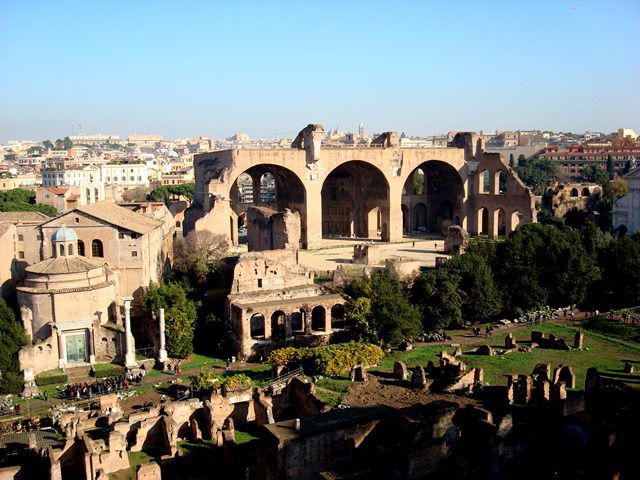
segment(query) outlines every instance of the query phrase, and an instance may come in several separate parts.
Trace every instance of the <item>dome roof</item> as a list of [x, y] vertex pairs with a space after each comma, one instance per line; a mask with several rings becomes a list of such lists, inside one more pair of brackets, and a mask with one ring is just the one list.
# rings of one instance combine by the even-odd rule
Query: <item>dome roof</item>
[[77, 237], [76, 233], [71, 229], [63, 225], [63, 226], [55, 231], [52, 236], [52, 242], [63, 242], [76, 241]]

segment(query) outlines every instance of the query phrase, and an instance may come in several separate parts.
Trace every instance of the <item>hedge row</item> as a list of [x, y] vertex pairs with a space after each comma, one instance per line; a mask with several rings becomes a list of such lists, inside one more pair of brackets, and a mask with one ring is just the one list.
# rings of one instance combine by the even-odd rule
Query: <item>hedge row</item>
[[114, 365], [112, 366], [102, 365], [97, 369], [93, 368], [93, 376], [97, 379], [108, 378], [118, 376], [122, 374], [124, 370], [121, 366]]
[[67, 375], [63, 371], [58, 371], [49, 373], [47, 372], [35, 376], [35, 381], [38, 386], [43, 386], [47, 385], [56, 384], [66, 383], [68, 379]]
[[302, 366], [306, 373], [333, 376], [347, 371], [356, 364], [361, 364], [367, 366], [376, 365], [384, 357], [384, 353], [380, 347], [373, 344], [361, 342], [351, 342], [347, 343], [310, 348], [298, 348], [288, 347], [272, 351], [267, 360], [269, 364], [280, 366], [287, 366], [292, 369]]

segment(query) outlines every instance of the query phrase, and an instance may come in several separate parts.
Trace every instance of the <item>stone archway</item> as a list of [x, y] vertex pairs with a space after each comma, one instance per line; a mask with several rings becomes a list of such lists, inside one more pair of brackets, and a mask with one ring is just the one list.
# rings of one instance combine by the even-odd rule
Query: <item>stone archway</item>
[[477, 217], [478, 233], [480, 235], [489, 235], [489, 214], [488, 209], [483, 207], [478, 210], [478, 219]]
[[[464, 187], [461, 176], [453, 166], [446, 162], [438, 160], [430, 160], [420, 164], [409, 173], [404, 183], [402, 203], [411, 207], [414, 213], [412, 217], [413, 223], [409, 231], [432, 231], [441, 232], [447, 224], [451, 224], [456, 216], [460, 217], [463, 213]], [[420, 218], [424, 210], [426, 223], [422, 226]], [[416, 178], [422, 179], [416, 183]]]
[[326, 309], [322, 306], [317, 306], [312, 309], [311, 315], [312, 325], [312, 331], [326, 331]]
[[238, 217], [245, 215], [247, 210], [250, 206], [264, 206], [280, 211], [288, 208], [295, 212], [299, 212], [301, 225], [300, 238], [304, 247], [307, 243], [307, 219], [306, 190], [301, 180], [293, 171], [281, 166], [269, 164], [259, 164], [248, 169], [238, 175], [232, 184], [229, 193], [230, 206], [235, 217], [231, 227], [232, 231], [247, 222], [238, 222]]
[[[343, 237], [372, 238], [372, 233], [376, 232], [374, 238], [378, 238], [376, 231], [380, 231], [382, 240], [388, 240], [388, 231], [390, 211], [390, 201], [389, 184], [380, 170], [371, 164], [361, 161], [354, 160], [343, 163], [337, 167], [326, 177], [321, 190], [322, 206], [322, 236], [326, 238], [335, 237]], [[378, 225], [370, 225], [375, 221]]]
[[272, 314], [271, 319], [271, 337], [272, 341], [284, 341], [287, 336], [287, 315], [283, 311], [279, 310]]

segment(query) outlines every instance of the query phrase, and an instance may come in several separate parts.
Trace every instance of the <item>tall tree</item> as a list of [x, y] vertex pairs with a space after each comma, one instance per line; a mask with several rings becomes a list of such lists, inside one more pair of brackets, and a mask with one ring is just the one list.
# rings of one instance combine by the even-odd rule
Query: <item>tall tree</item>
[[166, 346], [169, 356], [175, 358], [186, 358], [193, 350], [193, 343], [194, 325], [197, 315], [196, 304], [187, 298], [185, 290], [177, 283], [162, 283], [159, 285], [151, 284], [144, 296], [145, 305], [150, 313], [155, 314], [159, 308], [165, 308], [166, 328]]
[[609, 178], [612, 179], [615, 175], [615, 167], [613, 159], [611, 155], [607, 155], [607, 171], [609, 174]]
[[582, 176], [585, 180], [605, 186], [609, 181], [610, 177], [608, 172], [602, 168], [596, 165], [589, 165], [583, 169]]
[[[389, 345], [398, 345], [404, 337], [415, 337], [421, 330], [420, 315], [418, 309], [410, 303], [400, 281], [389, 274], [386, 270], [374, 272], [368, 280], [355, 281], [351, 286], [350, 290], [352, 301], [348, 307], [359, 306], [362, 314], [357, 320], [366, 323], [369, 334], [368, 340]], [[367, 298], [370, 302], [370, 307], [367, 312], [365, 300], [357, 303], [359, 298]], [[352, 322], [355, 317], [351, 316]]]
[[63, 138], [63, 147], [66, 151], [67, 150], [73, 147], [73, 143], [71, 139], [67, 136]]
[[423, 329], [427, 332], [460, 325], [462, 321], [462, 313], [461, 309], [462, 297], [458, 287], [459, 278], [444, 268], [438, 268], [423, 274], [414, 281], [411, 291], [412, 302], [418, 307], [421, 313]]
[[461, 307], [463, 320], [477, 322], [489, 319], [495, 316], [501, 311], [502, 305], [501, 295], [494, 282], [492, 270], [484, 257], [469, 252], [463, 255], [455, 256], [446, 263], [444, 268], [459, 278], [458, 287], [461, 294]]
[[0, 393], [11, 393], [15, 394], [20, 392], [22, 387], [22, 380], [19, 373], [20, 369], [18, 358], [18, 353], [21, 347], [26, 344], [26, 337], [23, 328], [16, 319], [13, 311], [6, 303], [4, 299], [0, 299]]
[[513, 153], [510, 153], [509, 158], [509, 165], [511, 168], [515, 168], [515, 158]]
[[552, 225], [528, 224], [520, 227], [509, 236], [507, 240], [498, 246], [497, 267], [496, 275], [505, 295], [506, 306], [512, 311], [517, 307], [524, 309], [536, 308], [548, 304], [552, 306], [561, 306], [569, 304], [580, 304], [585, 298], [588, 285], [598, 277], [598, 271], [594, 259], [585, 249], [579, 234], [574, 231], [561, 230]]

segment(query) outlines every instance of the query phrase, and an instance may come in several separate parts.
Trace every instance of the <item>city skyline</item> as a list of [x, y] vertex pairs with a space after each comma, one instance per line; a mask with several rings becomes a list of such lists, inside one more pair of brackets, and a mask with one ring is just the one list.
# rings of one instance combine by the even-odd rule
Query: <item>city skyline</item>
[[16, 139], [45, 140], [77, 134], [81, 123], [86, 134], [159, 134], [171, 138], [205, 135], [220, 139], [242, 131], [254, 138], [295, 137], [301, 125], [313, 122], [354, 131], [363, 120], [368, 133], [393, 130], [411, 135], [430, 135], [455, 130], [546, 130], [582, 132], [589, 130], [611, 133], [620, 127], [640, 127], [640, 97], [635, 93], [640, 82], [640, 66], [637, 61], [639, 3], [623, 0], [611, 2], [456, 2], [455, 7], [439, 2], [401, 2], [390, 9], [382, 2], [321, 3], [277, 2], [276, 6], [247, 2], [232, 6], [224, 3], [118, 2], [88, 7], [78, 2], [1, 2], [0, 7], [0, 60], [6, 68], [0, 83], [0, 142]]

